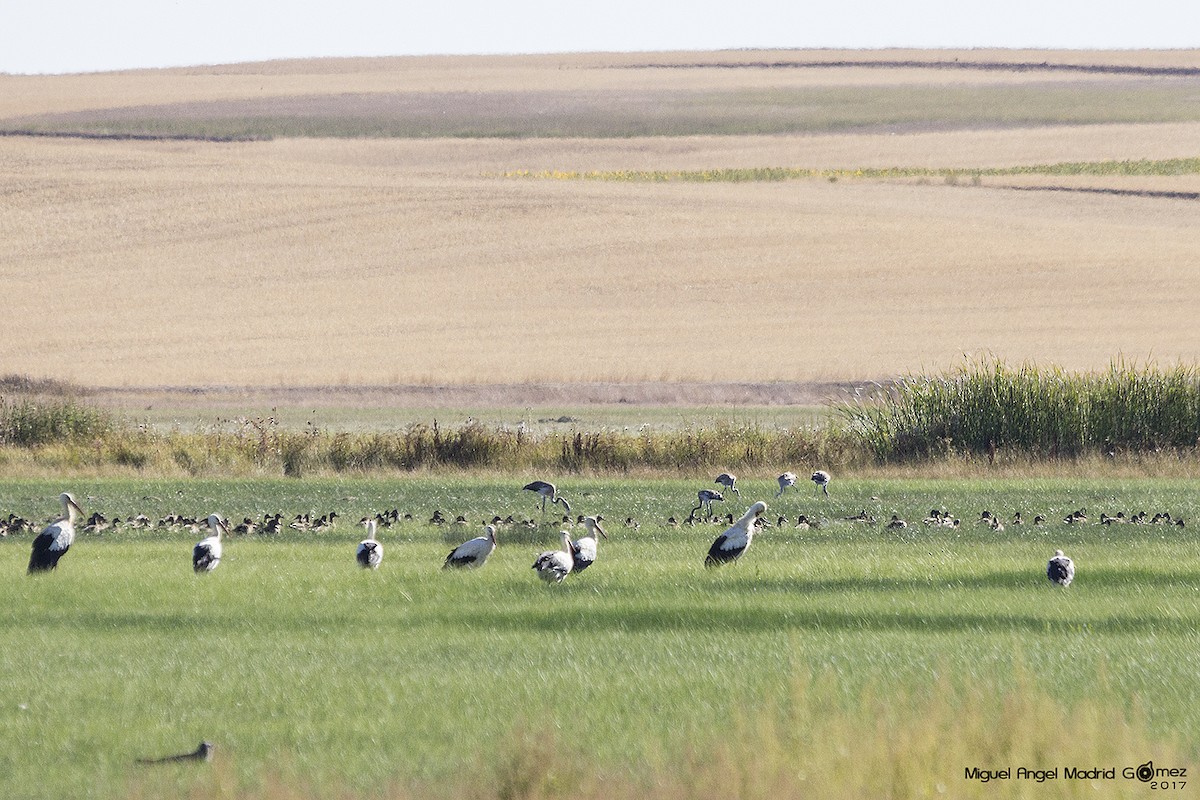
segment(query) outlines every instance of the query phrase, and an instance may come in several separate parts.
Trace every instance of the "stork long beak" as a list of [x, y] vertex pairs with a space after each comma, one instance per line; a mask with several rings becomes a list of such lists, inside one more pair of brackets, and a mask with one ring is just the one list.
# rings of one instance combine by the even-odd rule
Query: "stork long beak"
[[84, 512], [80, 506], [73, 500], [68, 499], [68, 505], [76, 510], [81, 517], [84, 516]]
[[597, 522], [595, 525], [596, 530], [598, 531], [603, 538], [608, 539], [607, 535], [599, 523]]

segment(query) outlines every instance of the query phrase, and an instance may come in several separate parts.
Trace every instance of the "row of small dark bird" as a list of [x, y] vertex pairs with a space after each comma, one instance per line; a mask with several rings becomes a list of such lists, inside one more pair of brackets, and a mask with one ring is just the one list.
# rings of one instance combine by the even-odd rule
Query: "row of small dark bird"
[[[260, 523], [248, 517], [232, 528], [217, 514], [210, 515], [205, 522], [210, 534], [193, 548], [193, 566], [197, 572], [211, 571], [220, 563], [222, 534], [274, 533], [285, 529], [320, 532], [336, 526], [336, 511], [316, 518], [309, 514], [298, 514], [286, 524], [281, 513], [265, 514]], [[712, 503], [725, 499], [717, 492], [705, 489], [698, 492], [699, 505], [693, 509], [683, 524], [711, 523], [728, 527], [714, 543], [704, 563], [710, 566], [738, 559], [749, 546], [755, 531], [772, 526], [765, 516], [766, 504], [758, 501], [737, 521], [732, 514], [712, 516]], [[540, 553], [533, 566], [544, 580], [559, 583], [573, 571], [580, 572], [596, 560], [597, 535], [608, 538], [600, 524], [604, 517], [579, 515], [573, 520], [569, 514], [562, 516], [563, 525], [583, 524], [588, 530], [574, 542], [567, 530], [560, 531], [563, 549]], [[73, 541], [75, 518], [84, 514], [69, 492], [61, 495], [63, 514], [43, 530], [33, 543], [29, 572], [54, 569]], [[519, 524], [512, 514], [505, 518], [496, 515], [485, 526], [485, 534], [466, 541], [447, 556], [443, 567], [479, 568], [495, 550], [497, 526]], [[359, 521], [369, 532], [355, 552], [361, 566], [377, 569], [382, 559], [382, 546], [375, 537], [377, 529], [413, 519], [395, 509]], [[156, 526], [200, 530], [200, 520], [182, 515], [168, 515], [154, 523], [142, 514], [123, 522], [115, 518], [110, 522], [99, 514], [92, 514], [83, 531], [97, 532], [121, 526], [139, 528]], [[1140, 524], [1185, 526], [1185, 521], [1166, 512], [1125, 514], [1121, 511], [1112, 516], [1102, 513], [1098, 524]], [[540, 495], [543, 513], [547, 503], [561, 504], [569, 513], [571, 505], [549, 482], [535, 481], [522, 488]], [[961, 520], [945, 510], [933, 509], [921, 522], [928, 526], [960, 527]], [[27, 520], [11, 515], [0, 521], [0, 534], [36, 529]], [[1001, 517], [985, 510], [977, 521], [996, 530], [1005, 529]], [[428, 522], [432, 524], [469, 524], [463, 514], [450, 521], [439, 509]], [[877, 519], [865, 510], [842, 519], [848, 523], [877, 524]], [[1063, 517], [1063, 524], [1080, 525], [1090, 522], [1084, 508]], [[734, 475], [723, 473], [714, 481], [740, 496]], [[811, 477], [818, 489], [828, 495], [829, 474], [819, 470]], [[819, 527], [818, 521], [799, 514], [793, 527], [802, 529]], [[780, 488], [777, 497], [797, 480], [793, 473], [785, 473], [778, 478]], [[893, 514], [887, 528], [908, 528], [908, 522]], [[778, 516], [775, 527], [791, 526], [789, 517]], [[1013, 514], [1011, 525], [1025, 524], [1020, 511]], [[519, 523], [535, 529], [541, 524], [532, 519], [523, 519]], [[641, 524], [629, 516], [625, 526], [637, 530]], [[1045, 524], [1046, 518], [1037, 514], [1031, 524]], [[697, 511], [708, 510], [708, 517], [697, 517]], [[667, 525], [681, 524], [672, 516]]]
[[[1160, 512], [1150, 516], [1145, 510], [1127, 516], [1122, 512], [1112, 515], [1101, 512], [1096, 524], [1108, 526], [1115, 524], [1150, 525], [1169, 525], [1181, 528], [1186, 526], [1185, 519], [1173, 516], [1168, 512]], [[957, 528], [961, 526], [961, 520], [949, 513], [933, 508], [929, 515], [921, 520], [923, 525]], [[976, 521], [976, 525], [985, 525], [998, 532], [1005, 531], [1005, 524], [1000, 516], [985, 510]], [[1090, 520], [1083, 508], [1064, 516], [1060, 522], [1067, 525], [1088, 525]], [[864, 510], [857, 515], [843, 518], [847, 521], [875, 524], [879, 521]], [[907, 521], [894, 514], [885, 526], [891, 529], [902, 529], [910, 526]], [[1016, 511], [1008, 524], [1012, 526], [1022, 526], [1026, 523], [1021, 511]], [[1048, 519], [1038, 513], [1029, 524], [1039, 526], [1047, 524]]]

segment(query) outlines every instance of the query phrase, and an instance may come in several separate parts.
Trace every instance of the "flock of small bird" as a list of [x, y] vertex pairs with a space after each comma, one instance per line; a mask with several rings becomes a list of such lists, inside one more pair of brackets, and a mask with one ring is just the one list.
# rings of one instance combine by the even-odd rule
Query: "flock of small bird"
[[[710, 521], [727, 527], [711, 545], [704, 562], [709, 568], [738, 560], [748, 549], [757, 530], [773, 525], [764, 515], [768, 507], [763, 501], [753, 503], [740, 518], [713, 516], [713, 503], [726, 500], [722, 491], [707, 488], [697, 491], [697, 504], [683, 523], [691, 525]], [[205, 526], [208, 534], [192, 548], [192, 567], [197, 574], [214, 571], [222, 561], [223, 537], [232, 533], [228, 522], [218, 514], [210, 514], [204, 521], [173, 514], [155, 522], [141, 515], [123, 522], [95, 513], [87, 521], [84, 532], [100, 532], [111, 527], [185, 527], [199, 532]], [[548, 583], [562, 583], [569, 575], [584, 571], [597, 560], [599, 538], [609, 538], [601, 525], [604, 516], [578, 516], [573, 522], [584, 526], [584, 533], [573, 540], [568, 530], [560, 530], [562, 548], [539, 553], [532, 566], [539, 578]], [[74, 541], [76, 522], [84, 513], [71, 493], [61, 494], [62, 514], [34, 538], [27, 572], [31, 574], [55, 569]], [[483, 535], [463, 541], [446, 556], [442, 569], [479, 569], [496, 550], [498, 526], [518, 523], [511, 515], [504, 519], [496, 516], [485, 526]], [[319, 532], [335, 526], [338, 515], [334, 511], [315, 519], [302, 513], [286, 523], [281, 514], [265, 514], [261, 523], [247, 518], [231, 528], [234, 534], [275, 533], [285, 529]], [[378, 528], [413, 519], [393, 509], [359, 521], [367, 533], [354, 552], [357, 564], [365, 569], [378, 569], [383, 559], [383, 546], [377, 537]], [[1151, 516], [1143, 511], [1130, 514], [1100, 514], [1097, 524], [1166, 525], [1185, 527], [1185, 521], [1162, 511]], [[551, 482], [537, 480], [522, 488], [537, 495], [543, 515], [548, 505], [560, 504], [567, 513], [562, 518], [564, 525], [572, 523], [570, 503]], [[1045, 568], [1049, 581], [1062, 586], [1070, 586], [1075, 574], [1075, 563], [1058, 549]], [[0, 520], [0, 536], [37, 530], [33, 524], [12, 514]], [[938, 508], [920, 521], [927, 526], [959, 528], [961, 519]], [[736, 475], [722, 472], [713, 482], [740, 499]], [[1006, 528], [1000, 516], [984, 510], [976, 523], [1000, 532]], [[819, 493], [829, 496], [830, 473], [819, 469], [810, 476]], [[797, 484], [797, 474], [786, 471], [778, 476], [776, 498]], [[1064, 525], [1083, 525], [1091, 522], [1085, 508], [1062, 517]], [[842, 519], [846, 522], [874, 525], [879, 521], [865, 510]], [[428, 522], [432, 524], [469, 524], [461, 514], [451, 522], [439, 509]], [[909, 523], [894, 513], [885, 526], [889, 529], [909, 528]], [[818, 527], [818, 522], [800, 514], [794, 526], [802, 529]], [[1007, 524], [1018, 527], [1027, 523], [1018, 510]], [[1048, 519], [1037, 514], [1028, 525], [1045, 525]], [[630, 516], [624, 524], [635, 531], [641, 525]], [[773, 523], [779, 528], [792, 523], [782, 515]], [[536, 529], [540, 523], [527, 518], [520, 523]], [[667, 522], [668, 526], [680, 524], [673, 516]]]

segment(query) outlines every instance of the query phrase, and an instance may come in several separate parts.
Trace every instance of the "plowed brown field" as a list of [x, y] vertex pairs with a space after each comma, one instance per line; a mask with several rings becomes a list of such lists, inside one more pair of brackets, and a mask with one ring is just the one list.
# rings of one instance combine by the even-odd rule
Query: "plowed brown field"
[[[970, 353], [1099, 369], [1115, 357], [1193, 362], [1200, 353], [1200, 332], [1188, 313], [1200, 290], [1197, 176], [984, 178], [980, 181], [821, 179], [739, 183], [619, 182], [504, 177], [511, 170], [690, 170], [775, 166], [849, 169], [881, 167], [979, 168], [1077, 161], [1190, 158], [1200, 155], [1200, 53], [981, 53], [740, 53], [327, 61], [104, 75], [0, 78], [0, 128], [97, 134], [113, 123], [168, 118], [170, 136], [200, 130], [222, 112], [244, 123], [259, 109], [296, 124], [344, 125], [333, 134], [232, 142], [21, 136], [0, 137], [0, 281], [5, 305], [0, 371], [110, 386], [691, 381], [754, 382], [882, 378], [915, 368], [943, 369]], [[398, 132], [412, 113], [442, 109], [478, 126], [478, 109], [533, 115], [549, 95], [560, 100], [562, 135], [445, 138]], [[820, 127], [765, 135], [752, 131], [756, 112], [795, 126], [811, 97], [821, 100]], [[899, 119], [882, 113], [952, 92], [945, 117]], [[863, 105], [851, 126], [839, 130], [837, 92]], [[658, 115], [671, 134], [627, 136], [646, 115]], [[1081, 107], [1059, 113], [1038, 94], [1080, 98]], [[696, 121], [724, 115], [732, 131], [718, 136]], [[605, 120], [611, 127], [585, 138], [571, 132]], [[387, 133], [372, 139], [366, 107]]]

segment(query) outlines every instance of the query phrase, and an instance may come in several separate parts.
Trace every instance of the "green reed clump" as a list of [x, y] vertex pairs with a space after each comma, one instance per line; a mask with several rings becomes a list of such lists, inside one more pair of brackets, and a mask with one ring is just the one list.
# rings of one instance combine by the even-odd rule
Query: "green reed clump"
[[20, 447], [30, 447], [69, 440], [80, 441], [105, 436], [113, 430], [114, 424], [110, 415], [102, 410], [78, 402], [72, 398], [50, 397], [43, 398], [25, 397], [17, 400], [0, 399], [0, 445], [14, 445]]
[[970, 364], [946, 375], [910, 375], [877, 392], [869, 401], [845, 404], [838, 409], [845, 430], [862, 441], [882, 461], [908, 461], [959, 453], [994, 456], [998, 450], [1017, 451], [1039, 457], [1081, 456], [1089, 453], [1152, 452], [1166, 449], [1194, 450], [1200, 440], [1200, 372], [1194, 367], [1135, 367], [1116, 361], [1104, 373], [1072, 373], [1057, 367], [1043, 367], [1027, 364], [1014, 368], [999, 361]]

